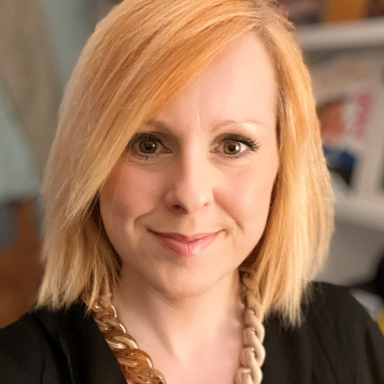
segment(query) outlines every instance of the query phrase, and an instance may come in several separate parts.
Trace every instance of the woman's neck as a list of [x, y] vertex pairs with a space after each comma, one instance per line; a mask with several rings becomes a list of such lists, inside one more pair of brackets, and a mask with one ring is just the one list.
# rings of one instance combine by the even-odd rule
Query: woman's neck
[[241, 334], [243, 327], [243, 319], [244, 305], [240, 298], [240, 282], [237, 272], [227, 276], [208, 290], [194, 297], [170, 297], [160, 293], [150, 285], [127, 273], [123, 273], [119, 287], [114, 294], [113, 301], [117, 309], [119, 319], [123, 322], [128, 331], [139, 343], [139, 347], [151, 354], [150, 350], [167, 355], [181, 361], [189, 358], [200, 351], [203, 345], [214, 348], [218, 346], [219, 340], [223, 340], [223, 334], [229, 342], [241, 340]]

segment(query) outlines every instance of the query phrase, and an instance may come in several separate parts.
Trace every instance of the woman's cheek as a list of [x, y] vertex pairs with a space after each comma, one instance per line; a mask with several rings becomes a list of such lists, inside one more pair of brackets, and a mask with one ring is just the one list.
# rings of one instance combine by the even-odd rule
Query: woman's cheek
[[250, 166], [233, 173], [222, 188], [222, 204], [226, 207], [226, 211], [232, 214], [234, 219], [244, 223], [258, 219], [265, 221], [269, 211], [271, 194], [276, 174], [275, 170], [275, 166], [270, 170], [257, 166]]

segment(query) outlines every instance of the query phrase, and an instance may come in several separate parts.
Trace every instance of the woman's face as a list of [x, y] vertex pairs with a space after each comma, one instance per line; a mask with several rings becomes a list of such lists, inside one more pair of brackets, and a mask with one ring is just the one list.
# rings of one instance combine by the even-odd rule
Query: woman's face
[[238, 267], [256, 246], [264, 230], [269, 211], [271, 194], [278, 167], [278, 158], [276, 134], [276, 89], [272, 66], [263, 45], [253, 36], [240, 38], [219, 58], [207, 67], [199, 77], [179, 94], [159, 113], [139, 129], [114, 167], [100, 192], [100, 205], [102, 218], [108, 237], [123, 261], [122, 276], [149, 285], [164, 294], [174, 297], [190, 297], [204, 292], [225, 278], [232, 278]]

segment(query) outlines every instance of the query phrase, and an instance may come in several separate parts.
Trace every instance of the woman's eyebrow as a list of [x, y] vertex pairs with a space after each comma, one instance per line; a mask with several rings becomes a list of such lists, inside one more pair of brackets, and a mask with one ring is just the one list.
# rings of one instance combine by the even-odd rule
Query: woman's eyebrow
[[171, 134], [173, 131], [170, 125], [160, 120], [152, 119], [148, 119], [143, 125], [151, 128], [155, 130], [159, 130], [164, 132], [167, 133]]
[[[230, 119], [220, 121], [215, 121], [211, 132], [214, 133], [218, 130], [224, 128], [232, 126], [245, 126], [247, 129], [247, 126], [251, 125], [259, 129], [267, 129], [268, 125], [260, 121], [253, 119], [242, 119], [238, 120]], [[168, 133], [172, 133], [173, 131], [172, 127], [163, 121], [154, 119], [150, 119], [145, 122], [144, 126], [148, 126], [154, 129], [158, 129], [164, 132]]]
[[242, 126], [246, 128], [249, 128], [249, 124], [258, 129], [262, 128], [263, 129], [267, 129], [268, 125], [258, 120], [252, 119], [244, 119], [236, 120], [231, 119], [227, 120], [224, 120], [216, 123], [211, 131], [215, 132], [217, 130], [228, 127], [233, 126]]

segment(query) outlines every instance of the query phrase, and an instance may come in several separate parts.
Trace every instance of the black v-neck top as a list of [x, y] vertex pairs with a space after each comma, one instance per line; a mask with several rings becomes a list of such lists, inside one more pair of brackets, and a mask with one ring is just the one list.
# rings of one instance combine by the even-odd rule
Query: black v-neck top
[[[347, 289], [327, 284], [314, 283], [311, 304], [302, 308], [306, 318], [300, 328], [293, 330], [284, 329], [277, 318], [270, 318], [265, 325], [266, 329], [266, 336], [264, 344], [266, 349], [266, 359], [263, 369], [264, 376], [263, 384], [384, 384], [384, 338], [377, 326], [366, 312], [348, 292]], [[0, 384], [127, 384], [117, 362], [93, 319], [85, 315], [85, 305], [78, 304], [65, 311], [52, 312], [42, 309], [30, 311], [16, 322], [0, 330]]]

